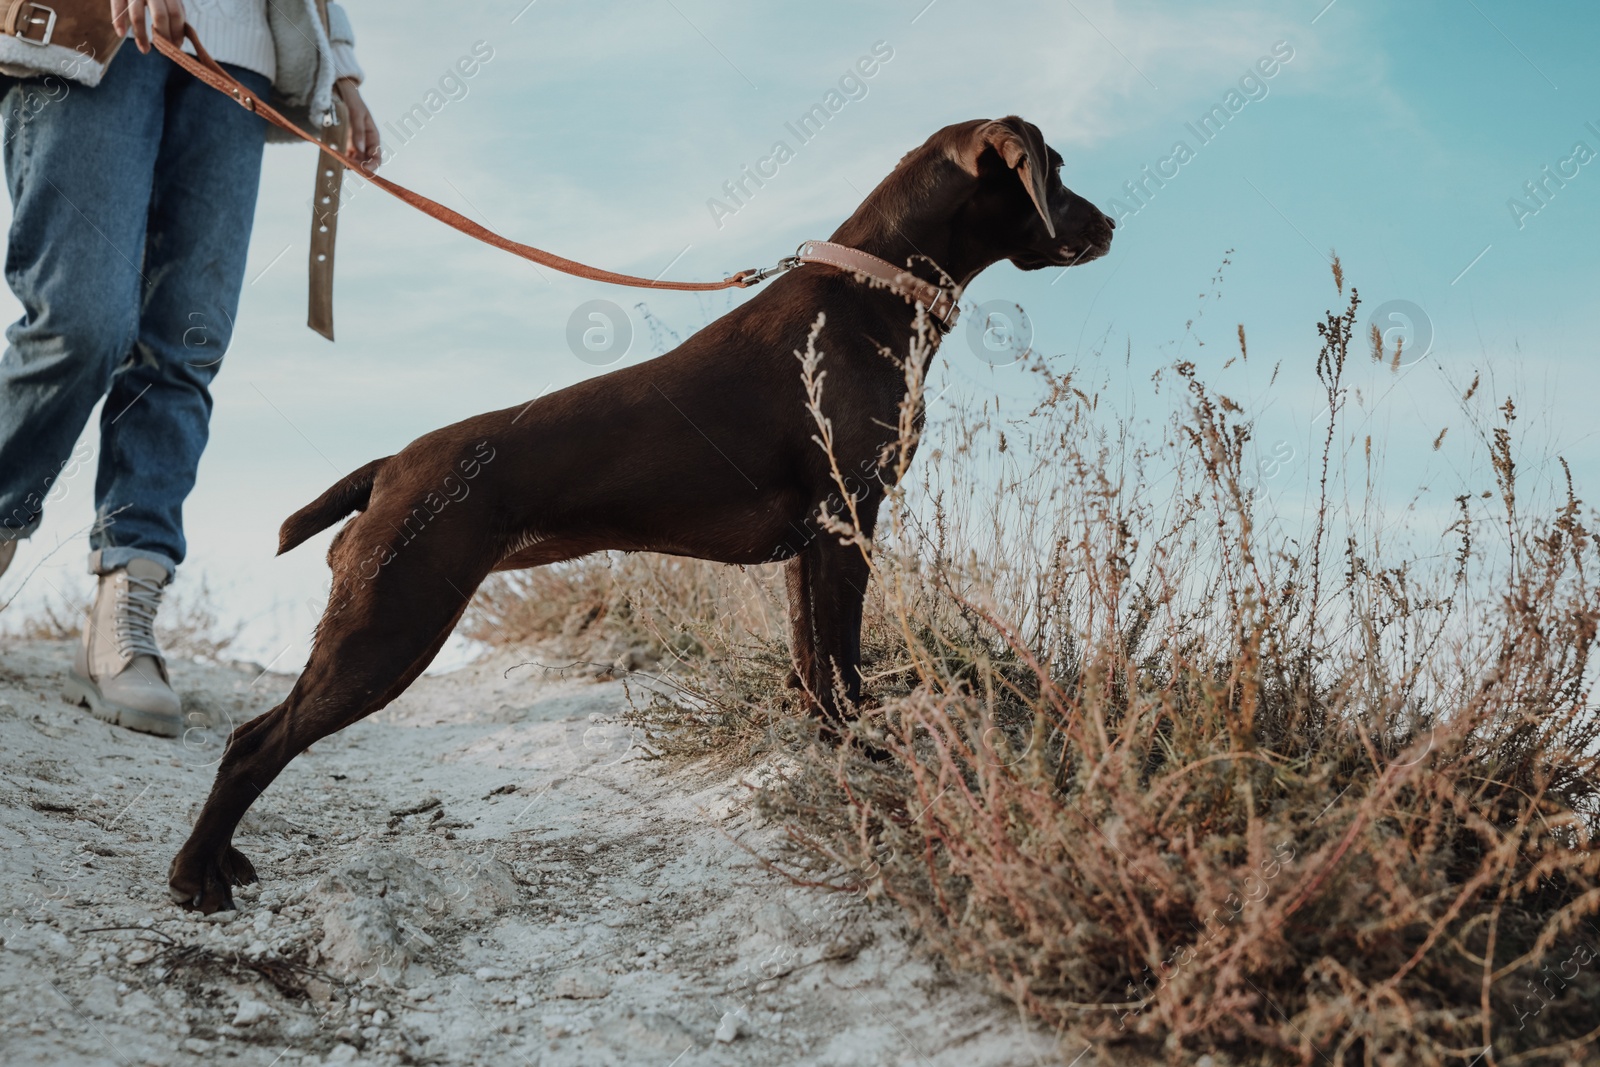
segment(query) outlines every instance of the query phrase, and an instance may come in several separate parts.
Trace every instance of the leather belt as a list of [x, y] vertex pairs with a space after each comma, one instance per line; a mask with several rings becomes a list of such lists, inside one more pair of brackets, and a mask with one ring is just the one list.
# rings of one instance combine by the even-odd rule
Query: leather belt
[[0, 32], [32, 45], [42, 47], [52, 45], [69, 50], [100, 64], [108, 64], [124, 38], [115, 32], [107, 5], [86, 0], [57, 0], [52, 5], [32, 0], [4, 0], [0, 5]]

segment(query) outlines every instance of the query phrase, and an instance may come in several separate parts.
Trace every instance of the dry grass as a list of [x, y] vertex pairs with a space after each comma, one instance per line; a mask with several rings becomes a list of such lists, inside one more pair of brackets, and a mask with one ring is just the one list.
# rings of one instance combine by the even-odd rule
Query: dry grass
[[463, 633], [485, 644], [536, 649], [541, 662], [576, 674], [603, 677], [640, 672], [657, 685], [642, 690], [643, 700], [626, 716], [654, 755], [704, 756], [709, 746], [731, 762], [744, 762], [765, 746], [769, 732], [792, 726], [799, 702], [783, 699], [782, 678], [788, 667], [781, 567], [773, 565], [733, 568], [697, 560], [646, 553], [606, 553], [539, 569], [494, 575], [479, 589], [464, 618]]
[[[160, 646], [168, 656], [222, 663], [244, 627], [241, 622], [225, 623], [220, 616], [217, 599], [204, 576], [196, 586], [169, 586], [154, 628]], [[57, 591], [44, 598], [20, 606], [11, 601], [0, 607], [0, 639], [35, 640], [75, 640], [80, 636], [84, 615], [94, 596], [94, 586], [87, 579], [70, 595]]]
[[[1156, 435], [1107, 419], [1087, 394], [1038, 365], [1046, 397], [1024, 423], [1004, 426], [982, 411], [923, 440], [916, 478], [890, 493], [872, 560], [875, 588], [867, 609], [867, 707], [856, 729], [889, 759], [818, 745], [794, 724], [783, 647], [772, 625], [728, 627], [712, 605], [744, 597], [726, 571], [680, 570], [681, 587], [654, 574], [614, 574], [590, 603], [624, 604], [658, 641], [693, 633], [674, 675], [692, 694], [643, 717], [661, 747], [689, 754], [717, 744], [745, 756], [783, 754], [760, 797], [792, 845], [778, 860], [799, 880], [893, 900], [952, 965], [980, 972], [1037, 1019], [1190, 1062], [1202, 1050], [1257, 1062], [1412, 1064], [1581, 1063], [1595, 1056], [1600, 1012], [1600, 887], [1593, 845], [1600, 808], [1592, 661], [1600, 612], [1594, 518], [1571, 489], [1541, 503], [1518, 481], [1515, 408], [1508, 399], [1483, 421], [1481, 437], [1495, 489], [1457, 498], [1458, 517], [1420, 552], [1388, 533], [1374, 502], [1369, 448], [1343, 428], [1358, 299], [1320, 322], [1317, 373], [1331, 411], [1303, 528], [1262, 516], [1249, 482], [1250, 426], [1242, 409], [1181, 362], [1157, 382], [1183, 399]], [[912, 349], [901, 446], [916, 439], [922, 354]], [[825, 353], [803, 355], [824, 443]], [[1371, 358], [1389, 373], [1400, 361], [1379, 349]], [[834, 535], [862, 541], [845, 515]]]

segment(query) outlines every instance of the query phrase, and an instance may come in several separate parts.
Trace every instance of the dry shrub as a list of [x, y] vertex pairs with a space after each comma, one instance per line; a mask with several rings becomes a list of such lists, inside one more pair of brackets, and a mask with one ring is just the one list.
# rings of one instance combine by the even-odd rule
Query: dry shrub
[[[1594, 1056], [1600, 1016], [1600, 888], [1592, 845], [1600, 810], [1592, 662], [1597, 624], [1595, 521], [1570, 486], [1544, 505], [1518, 483], [1515, 410], [1509, 399], [1478, 427], [1495, 489], [1461, 496], [1447, 530], [1386, 521], [1374, 502], [1372, 443], [1344, 430], [1358, 302], [1319, 322], [1318, 374], [1330, 411], [1301, 526], [1263, 514], [1251, 469], [1251, 426], [1241, 407], [1180, 362], [1156, 381], [1177, 403], [1158, 433], [1108, 415], [1073, 380], [1036, 361], [1044, 398], [1014, 425], [989, 405], [919, 435], [926, 342], [912, 344], [892, 488], [880, 523], [863, 639], [867, 701], [852, 745], [820, 746], [794, 713], [776, 568], [735, 569], [663, 557], [606, 557], [493, 579], [468, 616], [473, 637], [649, 645], [671, 693], [630, 715], [660, 753], [767, 761], [759, 802], [785, 826], [790, 847], [776, 860], [797, 880], [896, 901], [935, 951], [956, 966], [981, 972], [1040, 1021], [1190, 1061], [1203, 1049], [1261, 1062], [1412, 1064], [1578, 1063]], [[824, 448], [826, 356], [813, 346], [800, 357]], [[831, 535], [869, 547], [848, 512], [830, 517]], [[1378, 338], [1371, 362], [1377, 374], [1399, 367]], [[921, 449], [914, 479], [906, 479], [911, 443]]]
[[156, 632], [159, 644], [169, 656], [223, 663], [230, 662], [225, 655], [237, 639], [244, 625], [237, 621], [230, 625], [221, 621], [215, 596], [206, 578], [202, 576], [197, 586], [191, 589], [180, 586], [170, 587], [156, 621]]
[[[1375, 509], [1368, 450], [1341, 428], [1358, 300], [1321, 322], [1317, 372], [1331, 410], [1303, 529], [1258, 514], [1248, 420], [1184, 362], [1157, 380], [1183, 401], [1152, 442], [1125, 421], [1108, 430], [1093, 398], [1039, 364], [1046, 399], [1019, 425], [1000, 424], [988, 408], [932, 432], [916, 480], [890, 492], [880, 529], [866, 634], [868, 695], [855, 746], [795, 744], [780, 730], [783, 657], [775, 645], [734, 656], [727, 640], [685, 680], [695, 693], [676, 718], [662, 710], [651, 726], [678, 733], [681, 751], [705, 750], [706, 707], [716, 707], [749, 753], [783, 744], [785, 769], [760, 794], [794, 846], [780, 860], [796, 879], [895, 900], [934, 949], [957, 966], [980, 971], [1039, 1020], [1189, 1060], [1202, 1049], [1263, 1061], [1401, 1064], [1578, 1062], [1594, 1054], [1600, 1005], [1600, 894], [1592, 845], [1599, 811], [1591, 663], [1597, 620], [1595, 522], [1570, 487], [1545, 510], [1518, 492], [1514, 408], [1508, 400], [1481, 434], [1496, 484], [1488, 504], [1463, 494], [1445, 552], [1412, 550]], [[926, 350], [912, 346], [901, 446], [916, 439]], [[825, 353], [801, 354], [824, 445]], [[864, 543], [848, 513], [831, 519], [835, 536]]]
[[[223, 623], [216, 597], [204, 575], [196, 586], [169, 585], [154, 625], [158, 643], [169, 658], [185, 658], [222, 663], [244, 627], [242, 622]], [[92, 581], [79, 581], [69, 594], [53, 588], [48, 596], [23, 606], [15, 605], [16, 589], [12, 600], [0, 606], [0, 638], [23, 640], [78, 640], [85, 613], [95, 594]]]
[[639, 626], [629, 601], [626, 585], [618, 582], [618, 568], [629, 560], [604, 554], [537, 569], [494, 574], [482, 584], [464, 616], [462, 632], [471, 638], [492, 645], [510, 645], [560, 638], [594, 637], [602, 634], [619, 640], [642, 639], [651, 636]]
[[604, 677], [631, 673], [652, 683], [626, 717], [653, 754], [705, 756], [708, 744], [729, 759], [746, 760], [773, 730], [793, 719], [796, 708], [771, 697], [771, 673], [788, 669], [782, 634], [785, 619], [781, 569], [776, 566], [729, 567], [693, 559], [655, 554], [612, 552], [536, 569], [494, 575], [482, 586], [467, 610], [463, 630], [469, 637], [490, 645], [534, 649], [544, 665]]
[[26, 610], [19, 610], [12, 601], [0, 609], [0, 637], [19, 640], [65, 640], [79, 636], [83, 614], [82, 609], [68, 602], [64, 597], [57, 596], [28, 606]]

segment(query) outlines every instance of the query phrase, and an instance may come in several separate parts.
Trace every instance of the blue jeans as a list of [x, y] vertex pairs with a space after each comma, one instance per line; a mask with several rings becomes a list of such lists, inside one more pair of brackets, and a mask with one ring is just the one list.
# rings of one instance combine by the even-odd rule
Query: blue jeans
[[[145, 56], [126, 43], [94, 89], [53, 78], [0, 79], [0, 115], [5, 121], [4, 163], [13, 212], [4, 267], [6, 280], [23, 306], [23, 317], [5, 330], [9, 345], [0, 361], [0, 540], [27, 537], [37, 528], [50, 490], [82, 460], [70, 454], [96, 403], [103, 397], [92, 545], [103, 573], [141, 557], [163, 563], [171, 573], [186, 553], [181, 506], [194, 485], [212, 406], [209, 388], [230, 338], [243, 276], [259, 181], [265, 123], [154, 51]], [[229, 72], [265, 97], [268, 79], [234, 66]]]

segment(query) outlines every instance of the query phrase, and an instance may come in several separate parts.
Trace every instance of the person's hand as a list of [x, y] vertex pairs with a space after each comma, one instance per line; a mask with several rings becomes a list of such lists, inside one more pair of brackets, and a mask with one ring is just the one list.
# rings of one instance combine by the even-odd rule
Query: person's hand
[[335, 83], [335, 88], [347, 109], [347, 137], [344, 150], [367, 169], [375, 169], [381, 162], [379, 133], [372, 115], [362, 99], [354, 79], [342, 78]]
[[151, 47], [150, 28], [145, 17], [148, 11], [156, 33], [175, 44], [182, 43], [186, 17], [182, 0], [109, 0], [114, 29], [120, 34], [126, 34], [131, 24], [136, 45], [142, 53], [148, 53]]

